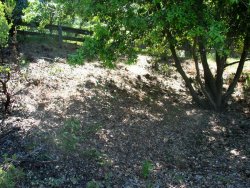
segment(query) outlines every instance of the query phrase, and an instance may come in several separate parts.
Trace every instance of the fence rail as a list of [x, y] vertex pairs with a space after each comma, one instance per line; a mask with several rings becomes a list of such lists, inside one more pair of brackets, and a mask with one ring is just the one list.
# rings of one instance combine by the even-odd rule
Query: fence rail
[[[58, 38], [61, 36], [54, 34], [48, 34], [36, 32], [26, 31], [21, 30], [17, 30], [17, 34], [19, 35], [26, 36], [30, 35], [28, 36], [46, 36], [51, 37]], [[79, 38], [67, 36], [62, 36], [62, 40], [67, 40], [79, 42], [84, 42], [84, 38]], [[61, 43], [60, 40], [59, 42]]]
[[[28, 36], [26, 35], [37, 36], [45, 36], [58, 38], [59, 46], [62, 47], [63, 40], [67, 40], [79, 42], [84, 42], [84, 38], [82, 37], [83, 38], [68, 36], [63, 36], [63, 32], [76, 34], [77, 36], [78, 34], [85, 35], [92, 35], [92, 32], [88, 30], [78, 29], [65, 26], [48, 24], [44, 28], [44, 29], [48, 29], [50, 32], [50, 34], [38, 32], [33, 31], [17, 30], [17, 34], [19, 35]], [[34, 22], [32, 23], [21, 23], [20, 26], [25, 26], [31, 28], [38, 28], [39, 24], [40, 23]], [[58, 34], [52, 34], [52, 31], [57, 31]]]

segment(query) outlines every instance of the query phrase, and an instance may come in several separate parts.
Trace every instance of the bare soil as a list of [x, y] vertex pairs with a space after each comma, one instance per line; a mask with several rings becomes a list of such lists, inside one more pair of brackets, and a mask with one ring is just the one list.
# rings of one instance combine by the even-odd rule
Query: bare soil
[[[103, 67], [100, 62], [89, 62], [82, 66], [71, 66], [67, 64], [65, 58], [69, 52], [75, 49], [74, 45], [66, 46], [60, 50], [50, 46], [39, 45], [33, 46], [23, 44], [19, 50], [29, 63], [23, 66], [19, 75], [13, 74], [10, 86], [13, 95], [12, 112], [3, 122], [0, 137], [0, 166], [6, 164], [6, 159], [24, 172], [24, 178], [17, 180], [16, 187], [90, 187], [91, 183], [103, 187], [122, 187], [126, 188], [147, 187], [161, 188], [168, 187], [250, 187], [250, 124], [248, 95], [240, 84], [227, 110], [219, 113], [198, 108], [192, 102], [179, 75], [174, 70], [167, 75], [160, 74], [154, 71], [148, 61], [150, 57], [140, 56], [136, 65], [117, 64], [117, 69], [111, 70]], [[185, 67], [192, 75], [193, 68], [190, 61]], [[146, 166], [147, 162], [152, 164], [152, 168]], [[67, 127], [68, 123], [72, 128]]]

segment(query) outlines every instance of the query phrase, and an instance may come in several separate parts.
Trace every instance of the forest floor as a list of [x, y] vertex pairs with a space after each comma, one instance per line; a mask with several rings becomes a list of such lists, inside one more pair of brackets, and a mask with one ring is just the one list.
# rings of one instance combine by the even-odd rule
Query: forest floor
[[[67, 64], [65, 58], [75, 47], [65, 46], [59, 53], [57, 49], [49, 45], [32, 46], [25, 44], [20, 47], [23, 58], [23, 63], [20, 74], [12, 76], [10, 87], [13, 95], [12, 112], [5, 119], [0, 131], [0, 185], [5, 186], [14, 184], [18, 187], [110, 187], [123, 188], [151, 187], [155, 188], [176, 187], [250, 187], [250, 103], [249, 96], [240, 83], [226, 111], [219, 113], [198, 108], [192, 102], [179, 75], [174, 71], [174, 67], [170, 66], [170, 70], [162, 74], [152, 69], [152, 65], [148, 63], [150, 58], [146, 56], [140, 56], [136, 65], [118, 64], [117, 69], [112, 70], [105, 68], [98, 62], [90, 62], [80, 66], [71, 66]], [[193, 68], [191, 62], [187, 61], [185, 68], [192, 76]]]

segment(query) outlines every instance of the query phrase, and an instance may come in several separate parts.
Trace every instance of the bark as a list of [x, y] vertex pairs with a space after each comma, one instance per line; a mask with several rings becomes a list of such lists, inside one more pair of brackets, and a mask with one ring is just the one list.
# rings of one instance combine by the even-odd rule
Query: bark
[[207, 54], [203, 39], [199, 38], [198, 41], [199, 51], [203, 68], [204, 72], [204, 77], [206, 90], [208, 91], [213, 98], [216, 98], [216, 94], [215, 92], [216, 90], [215, 79], [211, 71], [207, 61]]
[[223, 74], [226, 61], [227, 57], [225, 56], [219, 56], [218, 52], [216, 52], [216, 63], [217, 67], [216, 80], [216, 101], [217, 109], [220, 110], [223, 106], [224, 105], [222, 100], [223, 84]]

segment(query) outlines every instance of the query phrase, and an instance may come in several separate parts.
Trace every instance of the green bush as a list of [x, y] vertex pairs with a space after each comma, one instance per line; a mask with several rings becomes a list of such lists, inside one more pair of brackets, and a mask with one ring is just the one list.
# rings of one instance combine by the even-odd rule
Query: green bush
[[8, 37], [10, 28], [11, 28], [11, 24], [8, 24], [8, 22], [6, 18], [4, 5], [0, 0], [0, 48], [2, 48], [6, 46], [8, 41]]
[[18, 168], [16, 168], [13, 164], [9, 163], [5, 163], [7, 164], [4, 164], [4, 169], [2, 166], [0, 169], [0, 187], [5, 188], [11, 188], [15, 187], [15, 186], [17, 182], [18, 181], [23, 178], [24, 174], [22, 170]]
[[142, 167], [142, 175], [145, 179], [148, 178], [153, 169], [153, 165], [152, 162], [148, 161], [144, 161]]
[[82, 49], [80, 49], [75, 52], [76, 53], [70, 54], [68, 56], [68, 63], [71, 65], [83, 65], [84, 63], [84, 56], [81, 50]]
[[76, 119], [70, 119], [66, 121], [65, 122], [62, 128], [59, 132], [58, 137], [59, 144], [62, 148], [63, 149], [67, 151], [72, 151], [76, 149], [77, 143], [78, 143], [80, 139], [80, 135], [81, 129], [80, 121]]
[[94, 180], [93, 180], [89, 182], [88, 182], [86, 187], [89, 188], [99, 188], [100, 186], [98, 182]]
[[[59, 129], [57, 133], [56, 139], [56, 143], [60, 148], [63, 151], [67, 153], [72, 152], [79, 152], [80, 147], [78, 147], [84, 140], [89, 139], [96, 134], [97, 131], [101, 129], [101, 125], [97, 123], [87, 125], [86, 123], [83, 127], [79, 119], [71, 118], [67, 120], [66, 120], [62, 126]], [[90, 155], [96, 155], [96, 153], [94, 152], [90, 152]]]

